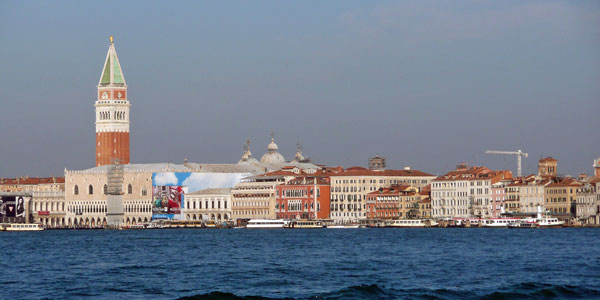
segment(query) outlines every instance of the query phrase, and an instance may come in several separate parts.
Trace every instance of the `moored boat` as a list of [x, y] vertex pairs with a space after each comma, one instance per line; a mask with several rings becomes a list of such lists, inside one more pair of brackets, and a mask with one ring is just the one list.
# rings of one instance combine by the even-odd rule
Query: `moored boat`
[[247, 230], [248, 229], [272, 229], [283, 228], [288, 225], [291, 221], [280, 219], [250, 219], [246, 225]]
[[332, 229], [351, 229], [358, 228], [361, 226], [357, 224], [348, 224], [346, 225], [329, 225], [325, 228]]
[[480, 223], [482, 227], [493, 228], [507, 228], [509, 224], [513, 223], [518, 221], [518, 219], [510, 218], [494, 218], [492, 219], [482, 219], [481, 218]]
[[534, 218], [530, 219], [537, 223], [537, 226], [541, 228], [546, 228], [563, 227], [565, 223], [564, 221], [561, 221], [556, 218], [542, 217], [540, 218]]
[[425, 219], [415, 219], [413, 220], [407, 219], [405, 220], [392, 220], [386, 221], [385, 227], [400, 228], [415, 228], [434, 227], [438, 225], [437, 221]]
[[5, 223], [0, 226], [0, 230], [3, 231], [42, 231], [46, 229], [40, 224], [33, 224], [13, 223]]
[[526, 220], [537, 223], [538, 227], [543, 228], [547, 228], [562, 227], [566, 224], [565, 223], [564, 221], [560, 221], [558, 218], [554, 217], [548, 217], [548, 213], [547, 210], [543, 215], [541, 206], [537, 206], [537, 214], [536, 218], [530, 218], [526, 219]]
[[316, 220], [301, 220], [299, 221], [293, 221], [288, 224], [287, 224], [286, 228], [295, 229], [311, 229], [324, 228], [325, 226], [322, 221]]
[[538, 224], [534, 222], [530, 222], [525, 220], [520, 220], [513, 222], [508, 225], [508, 228], [537, 228], [538, 226]]
[[144, 224], [131, 224], [129, 225], [125, 225], [120, 228], [122, 229], [146, 229], [146, 225]]

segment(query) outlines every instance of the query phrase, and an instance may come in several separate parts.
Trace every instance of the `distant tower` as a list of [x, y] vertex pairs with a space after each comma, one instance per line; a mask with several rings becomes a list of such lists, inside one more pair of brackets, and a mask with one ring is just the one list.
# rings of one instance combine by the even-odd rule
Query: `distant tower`
[[294, 161], [301, 162], [303, 162], [305, 159], [302, 153], [302, 147], [300, 143], [298, 141], [297, 145], [297, 149], [296, 153], [294, 157]]
[[381, 157], [378, 155], [374, 156], [376, 157], [369, 158], [369, 169], [372, 170], [384, 170], [386, 166], [385, 159], [386, 158]]
[[109, 47], [101, 77], [98, 86], [98, 97], [95, 103], [96, 117], [96, 166], [109, 165], [116, 159], [122, 164], [130, 164], [130, 144], [129, 139], [130, 117], [130, 103], [127, 96], [127, 87], [114, 45], [112, 36], [111, 35]]
[[593, 166], [595, 171], [594, 175], [596, 178], [600, 178], [600, 156], [598, 159], [594, 160], [594, 162]]
[[557, 160], [551, 157], [547, 157], [539, 160], [538, 165], [538, 176], [549, 176], [556, 177], [557, 175]]

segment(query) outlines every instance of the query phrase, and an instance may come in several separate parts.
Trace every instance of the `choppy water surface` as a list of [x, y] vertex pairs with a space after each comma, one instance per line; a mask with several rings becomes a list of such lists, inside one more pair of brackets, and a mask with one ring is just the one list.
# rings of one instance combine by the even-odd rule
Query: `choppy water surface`
[[600, 229], [545, 229], [523, 230], [474, 228], [470, 229], [349, 229], [299, 230], [205, 230], [85, 231], [54, 231], [23, 233], [0, 232], [1, 299], [119, 299], [176, 299], [186, 297], [190, 299], [259, 299], [263, 298], [328, 299], [429, 299], [600, 298]]

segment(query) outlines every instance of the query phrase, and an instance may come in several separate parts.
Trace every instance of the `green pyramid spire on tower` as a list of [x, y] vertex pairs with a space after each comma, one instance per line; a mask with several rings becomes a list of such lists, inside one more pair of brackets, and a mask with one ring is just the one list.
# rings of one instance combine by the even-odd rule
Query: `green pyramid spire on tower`
[[110, 36], [110, 43], [102, 74], [100, 79], [99, 86], [126, 86], [126, 84], [118, 58], [114, 45], [113, 38], [114, 37]]

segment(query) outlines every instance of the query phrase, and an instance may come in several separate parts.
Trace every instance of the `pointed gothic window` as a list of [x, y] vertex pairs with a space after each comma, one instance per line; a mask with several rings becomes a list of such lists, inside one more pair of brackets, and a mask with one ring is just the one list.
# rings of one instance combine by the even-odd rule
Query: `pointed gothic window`
[[127, 192], [128, 190], [128, 194], [132, 194], [132, 191], [133, 189], [131, 184], [129, 184], [128, 187]]
[[90, 184], [88, 188], [88, 194], [92, 195], [93, 193], [93, 186]]
[[106, 196], [107, 192], [107, 186], [108, 185], [104, 184], [103, 188], [103, 192]]
[[79, 190], [78, 185], [75, 185], [74, 188], [74, 195], [78, 195], [79, 194]]
[[143, 187], [141, 191], [141, 195], [144, 196], [148, 195], [147, 194], [147, 190], [146, 187]]

